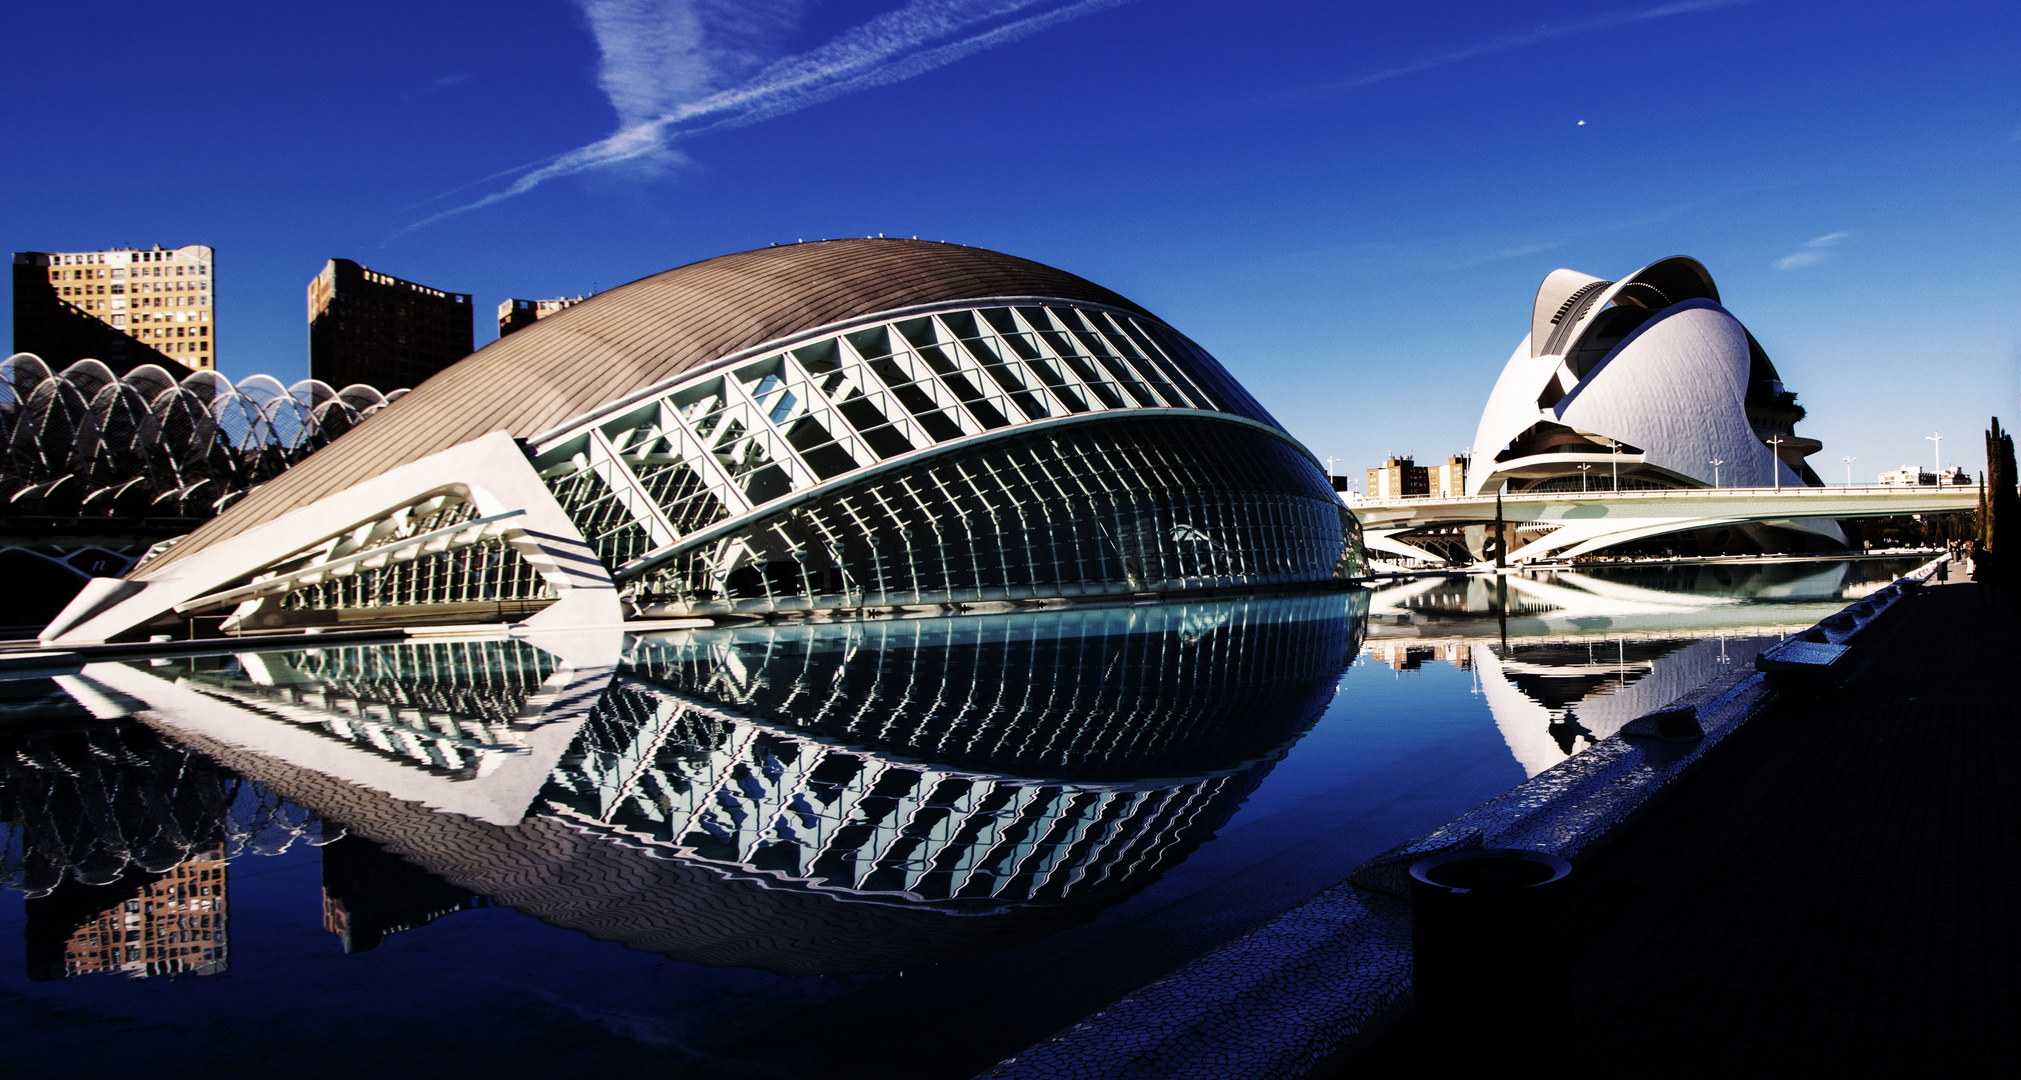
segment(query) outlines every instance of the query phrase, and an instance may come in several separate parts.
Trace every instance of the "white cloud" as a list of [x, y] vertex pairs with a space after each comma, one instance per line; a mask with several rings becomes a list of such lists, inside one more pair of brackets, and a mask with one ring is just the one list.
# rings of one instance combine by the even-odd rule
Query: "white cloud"
[[1774, 261], [1773, 266], [1779, 270], [1793, 270], [1806, 268], [1817, 265], [1831, 256], [1834, 248], [1852, 234], [1845, 231], [1838, 231], [1814, 238], [1803, 243], [1798, 251]]
[[797, 24], [800, 0], [579, 0], [603, 55], [599, 81], [618, 116], [618, 130], [601, 140], [499, 175], [517, 177], [505, 188], [410, 225], [403, 232], [516, 196], [557, 178], [620, 165], [658, 169], [681, 160], [674, 145], [711, 130], [754, 124], [860, 90], [898, 82], [1128, 0], [910, 0], [901, 8], [876, 17], [812, 49], [775, 59], [780, 39]]

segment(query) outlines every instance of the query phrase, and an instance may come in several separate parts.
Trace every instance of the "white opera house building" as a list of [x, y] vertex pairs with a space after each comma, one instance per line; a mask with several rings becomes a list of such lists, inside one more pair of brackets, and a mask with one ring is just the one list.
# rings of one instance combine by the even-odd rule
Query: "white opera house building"
[[[1678, 256], [1657, 261], [1615, 282], [1563, 268], [1546, 275], [1534, 300], [1530, 331], [1506, 361], [1479, 422], [1467, 490], [1473, 495], [1651, 489], [1821, 487], [1822, 481], [1805, 460], [1822, 445], [1793, 431], [1805, 413], [1754, 336], [1723, 305], [1712, 275], [1696, 259]], [[1819, 519], [1735, 524], [1715, 546], [1780, 551], [1842, 547], [1846, 539], [1835, 520]]]

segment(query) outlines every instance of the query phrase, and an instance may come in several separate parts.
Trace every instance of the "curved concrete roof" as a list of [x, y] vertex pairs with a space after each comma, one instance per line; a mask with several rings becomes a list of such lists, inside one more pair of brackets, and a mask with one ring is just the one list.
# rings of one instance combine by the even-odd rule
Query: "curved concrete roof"
[[1105, 305], [1151, 315], [1137, 304], [1081, 277], [1032, 261], [984, 249], [927, 241], [879, 238], [830, 240], [753, 250], [693, 263], [621, 286], [504, 337], [428, 380], [364, 424], [256, 491], [146, 566], [150, 574], [217, 541], [383, 472], [496, 430], [523, 438], [550, 429], [607, 402], [766, 342], [865, 315], [926, 304], [1013, 297], [1043, 297]]

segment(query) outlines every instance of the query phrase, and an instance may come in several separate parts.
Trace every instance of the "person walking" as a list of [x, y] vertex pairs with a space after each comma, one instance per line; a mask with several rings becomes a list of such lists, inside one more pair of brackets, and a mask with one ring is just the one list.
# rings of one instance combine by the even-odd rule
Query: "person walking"
[[1988, 608], [1990, 599], [1992, 608], [1997, 611], [1999, 595], [1999, 583], [1995, 576], [1995, 560], [1990, 550], [1981, 550], [1976, 540], [1967, 543], [1967, 552], [1971, 562], [1971, 575], [1978, 588], [1981, 609]]

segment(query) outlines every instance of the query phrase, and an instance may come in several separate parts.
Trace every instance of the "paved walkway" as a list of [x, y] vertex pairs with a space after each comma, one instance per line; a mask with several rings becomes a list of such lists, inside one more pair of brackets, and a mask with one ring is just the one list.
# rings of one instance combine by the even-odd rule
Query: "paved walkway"
[[[1837, 686], [1822, 686], [1764, 716], [1577, 874], [1574, 911], [1577, 969], [1566, 1031], [1542, 1032], [1521, 1054], [1543, 1070], [1554, 1045], [1580, 1077], [2011, 1075], [2021, 1051], [2021, 692], [2021, 618], [1981, 611], [1975, 585], [1955, 575], [1901, 605], [1856, 646], [1855, 667]], [[1413, 1020], [1349, 1065], [1348, 1076], [1410, 1074], [1418, 1052], [1455, 1033], [1426, 1034]]]

